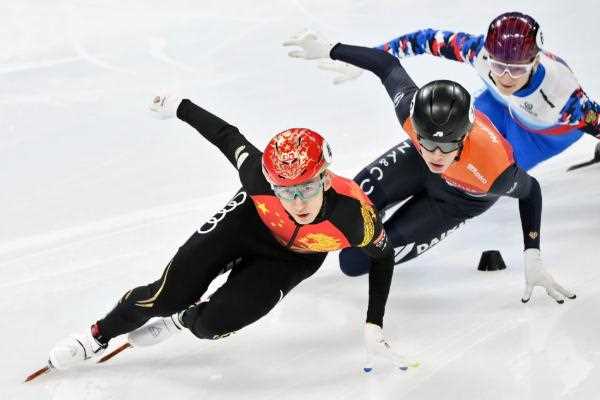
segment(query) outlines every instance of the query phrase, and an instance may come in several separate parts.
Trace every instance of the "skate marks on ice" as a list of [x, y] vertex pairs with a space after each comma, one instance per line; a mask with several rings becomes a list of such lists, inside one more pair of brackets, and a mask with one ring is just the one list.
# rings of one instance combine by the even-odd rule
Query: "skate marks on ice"
[[78, 56], [68, 57], [57, 59], [42, 60], [34, 62], [24, 62], [15, 64], [5, 65], [0, 66], [0, 75], [20, 72], [38, 69], [49, 68], [66, 64], [70, 64], [76, 62], [81, 61], [82, 58]]
[[[166, 49], [169, 42], [165, 37], [152, 34], [143, 38], [137, 38], [138, 44], [133, 47], [134, 52], [140, 52], [139, 45], [146, 48], [146, 54], [152, 58], [176, 69], [175, 73], [182, 72], [189, 74], [198, 74], [203, 72], [206, 63], [214, 61], [215, 55], [219, 52], [224, 52], [244, 44], [249, 35], [282, 20], [280, 16], [268, 17], [266, 11], [262, 17], [247, 17], [227, 16], [215, 14], [179, 14], [180, 23], [194, 23], [192, 26], [201, 26], [208, 21], [213, 24], [217, 21], [223, 21], [229, 23], [252, 24], [231, 37], [213, 42], [210, 47], [202, 46], [202, 51], [193, 52], [197, 66], [182, 60], [178, 57], [167, 54]], [[141, 76], [145, 72], [139, 69], [139, 60], [135, 60], [135, 67], [127, 67], [120, 65], [127, 60], [120, 58], [118, 52], [124, 50], [120, 44], [109, 52], [90, 52], [84, 42], [86, 35], [85, 22], [90, 16], [85, 13], [93, 12], [93, 7], [87, 7], [73, 3], [62, 3], [61, 8], [66, 16], [66, 35], [73, 49], [77, 55], [76, 59], [82, 59], [99, 68], [125, 75], [134, 76]], [[172, 23], [177, 15], [176, 11], [170, 10], [163, 23]], [[117, 18], [126, 19], [115, 10], [111, 18]], [[131, 41], [134, 37], [125, 35], [123, 39]], [[260, 7], [267, 11], [268, 5], [266, 3]], [[261, 16], [260, 10], [255, 8], [254, 12]], [[179, 55], [190, 55], [189, 51]], [[103, 10], [110, 15], [111, 11]], [[207, 33], [203, 31], [198, 35]], [[148, 20], [142, 23], [150, 23]]]
[[[168, 253], [173, 250], [165, 247], [148, 249], [143, 244], [140, 248], [128, 246], [129, 250], [112, 252], [95, 260], [86, 258], [84, 262], [76, 262], [70, 259], [81, 249], [94, 249], [101, 242], [107, 246], [116, 241], [119, 236], [146, 230], [157, 229], [161, 232], [161, 224], [169, 224], [178, 221], [202, 221], [208, 218], [216, 208], [215, 204], [221, 204], [229, 198], [229, 194], [224, 193], [213, 196], [142, 210], [57, 231], [22, 238], [0, 244], [0, 271], [9, 274], [10, 278], [0, 283], [0, 288], [25, 284], [33, 281], [46, 279], [73, 272], [93, 269], [102, 264], [111, 264], [120, 265], [125, 260], [129, 260], [146, 255], [148, 251], [153, 252], [160, 251]], [[64, 255], [69, 255], [60, 262]]]
[[[578, 399], [577, 393], [591, 393], [600, 389], [598, 365], [600, 361], [600, 343], [593, 334], [600, 328], [600, 322], [582, 324], [581, 321], [600, 321], [600, 312], [598, 301], [600, 276], [589, 280], [576, 282], [575, 286], [582, 297], [568, 304], [556, 305], [540, 291], [535, 293], [535, 307], [519, 304], [518, 298], [499, 306], [488, 303], [478, 311], [468, 313], [477, 316], [481, 321], [463, 328], [457, 321], [453, 334], [447, 328], [441, 336], [431, 335], [432, 346], [414, 354], [421, 362], [421, 367], [399, 379], [388, 375], [383, 377], [385, 384], [372, 386], [371, 390], [379, 398], [437, 398], [444, 397], [449, 399], [476, 398], [496, 399], [517, 398]], [[450, 388], [447, 382], [454, 382]]]
[[[275, 325], [284, 332], [294, 332], [293, 310], [253, 328], [237, 338], [200, 344], [192, 337], [141, 352], [132, 352], [103, 366], [101, 370], [85, 368], [75, 373], [68, 372], [64, 379], [72, 382], [70, 390], [52, 381], [65, 396], [76, 394], [75, 388], [90, 392], [81, 398], [95, 398], [93, 388], [102, 381], [114, 382], [120, 397], [127, 388], [121, 383], [124, 375], [131, 381], [143, 384], [150, 378], [154, 380], [175, 379], [181, 384], [180, 393], [192, 393], [192, 382], [212, 398], [227, 398], [242, 388], [257, 398], [278, 399], [285, 395], [290, 399], [329, 397], [343, 399], [365, 398], [364, 393], [381, 399], [396, 398], [434, 398], [449, 388], [436, 383], [450, 379], [467, 395], [488, 394], [493, 392], [515, 394], [515, 398], [539, 398], [535, 397], [519, 397], [516, 386], [527, 386], [533, 378], [539, 380], [537, 394], [548, 383], [544, 379], [558, 379], [560, 384], [552, 387], [563, 394], [575, 393], [581, 384], [592, 385], [587, 377], [600, 354], [595, 347], [595, 360], [588, 361], [580, 356], [594, 347], [594, 332], [577, 325], [578, 319], [593, 317], [589, 312], [598, 308], [593, 300], [581, 307], [581, 303], [559, 306], [550, 301], [539, 301], [536, 309], [519, 303], [518, 296], [504, 305], [485, 304], [471, 313], [480, 316], [481, 321], [462, 329], [459, 324], [452, 335], [431, 336], [432, 346], [415, 355], [423, 362], [419, 369], [407, 372], [379, 370], [371, 374], [361, 374], [357, 356], [361, 342], [351, 336], [360, 332], [349, 332], [350, 326], [339, 319], [334, 324], [334, 333], [343, 328], [340, 336], [329, 333], [324, 338], [302, 326], [309, 317], [300, 315], [297, 327], [298, 337], [276, 334]], [[253, 370], [252, 379], [238, 381], [243, 371]], [[306, 303], [308, 294], [297, 296], [297, 306]], [[562, 354], [571, 354], [578, 346], [581, 353], [564, 360]], [[581, 293], [598, 284], [597, 280], [581, 287]], [[320, 312], [329, 312], [335, 304], [322, 308]], [[450, 392], [446, 398], [453, 399], [462, 398]], [[394, 344], [401, 344], [401, 338], [392, 338]], [[502, 399], [490, 394], [487, 399]], [[157, 362], [164, 374], [157, 372]], [[507, 349], [514, 354], [507, 357]], [[499, 388], [499, 383], [504, 383], [504, 389]], [[238, 390], [230, 386], [238, 384]], [[558, 398], [551, 394], [548, 399]], [[500, 313], [490, 308], [497, 307]]]
[[[199, 79], [203, 87], [218, 87], [226, 83], [234, 81], [240, 78], [240, 74], [234, 74], [230, 76], [225, 76], [216, 71], [210, 65], [216, 54], [221, 51], [226, 51], [243, 43], [247, 37], [255, 31], [259, 31], [266, 26], [274, 21], [271, 20], [254, 20], [255, 24], [241, 32], [234, 37], [222, 41], [215, 45], [214, 44], [209, 48], [204, 48], [202, 52], [199, 60], [195, 60], [197, 65], [184, 61], [168, 53], [169, 40], [165, 37], [159, 36], [154, 36], [148, 39], [148, 54], [153, 58], [170, 67], [174, 68], [174, 73], [180, 72], [197, 75], [202, 73], [206, 73], [205, 69], [209, 69], [212, 77], [207, 83], [205, 79]], [[219, 79], [215, 77], [222, 75]]]
[[189, 200], [183, 202], [158, 206], [104, 219], [65, 229], [18, 239], [0, 244], [0, 258], [7, 258], [0, 262], [0, 269], [7, 264], [18, 262], [20, 258], [10, 259], [11, 254], [23, 252], [28, 256], [35, 255], [35, 250], [41, 248], [45, 251], [53, 251], [57, 246], [68, 245], [80, 240], [94, 240], [95, 236], [111, 235], [127, 229], [134, 229], [180, 216], [187, 213], [202, 211], [208, 216], [218, 207], [219, 201], [224, 202], [231, 196], [226, 193], [222, 193], [215, 195]]
[[119, 73], [133, 76], [136, 75], [136, 71], [121, 67], [102, 59], [98, 56], [89, 53], [79, 38], [80, 34], [76, 30], [76, 21], [86, 21], [76, 12], [74, 4], [62, 3], [61, 6], [67, 17], [66, 31], [67, 37], [77, 55], [90, 63], [100, 68]]
[[[253, 377], [257, 385], [253, 393], [262, 398], [277, 398], [292, 390], [291, 398], [318, 398], [318, 393], [328, 393], [337, 398], [357, 398], [363, 392], [380, 394], [379, 398], [403, 398], [440, 388], [440, 377], [449, 376], [460, 388], [469, 380], [488, 377], [492, 374], [510, 390], [519, 382], [528, 382], [534, 372], [541, 372], [541, 359], [550, 357], [556, 365], [560, 354], [571, 354], [567, 329], [560, 320], [570, 319], [574, 325], [577, 319], [588, 318], [577, 310], [583, 299], [592, 299], [599, 280], [597, 274], [569, 283], [581, 296], [571, 304], [556, 305], [540, 291], [536, 291], [533, 305], [522, 305], [519, 300], [521, 280], [515, 280], [503, 294], [491, 299], [483, 298], [479, 305], [471, 306], [466, 299], [453, 300], [463, 279], [454, 271], [420, 271], [427, 274], [442, 273], [449, 279], [445, 289], [437, 288], [436, 280], [430, 283], [435, 296], [432, 302], [427, 300], [414, 282], [405, 283], [412, 290], [405, 296], [426, 304], [415, 311], [431, 314], [428, 323], [448, 309], [467, 307], [457, 315], [451, 315], [455, 329], [444, 329], [442, 334], [436, 335], [432, 329], [421, 330], [431, 337], [431, 346], [409, 354], [422, 363], [418, 369], [404, 373], [377, 372], [369, 379], [360, 373], [362, 344], [359, 330], [353, 321], [348, 321], [349, 309], [362, 309], [364, 298], [364, 281], [342, 277], [339, 273], [335, 257], [329, 257], [326, 267], [332, 275], [318, 275], [304, 284], [263, 322], [255, 327], [250, 327], [242, 342], [212, 342], [200, 347], [193, 337], [189, 343], [179, 342], [173, 348], [175, 354], [182, 356], [187, 349], [195, 349], [192, 356], [181, 364], [173, 358], [164, 362], [165, 348], [153, 349], [149, 352], [131, 352], [108, 364], [125, 375], [138, 374], [143, 365], [160, 363], [163, 369], [173, 369], [167, 375], [189, 382], [194, 381], [186, 369], [200, 373], [203, 381], [208, 379], [207, 394], [222, 393], [222, 384], [230, 384], [235, 376], [243, 376], [248, 369], [259, 370]], [[558, 375], [566, 383], [558, 390], [567, 394], [590, 382], [581, 373], [560, 371]], [[395, 346], [413, 342], [420, 334], [410, 329], [420, 329], [422, 322], [417, 320], [413, 327], [401, 327], [410, 335], [388, 333]], [[412, 309], [403, 301], [397, 286], [392, 291], [393, 301], [388, 308], [388, 315], [402, 313], [402, 308]], [[324, 295], [316, 310], [318, 323], [327, 320], [324, 326], [315, 325], [315, 310], [307, 315], [305, 306], [310, 304], [314, 293], [323, 291]], [[544, 350], [551, 340], [547, 337], [551, 331], [564, 332], [561, 345], [549, 351]], [[313, 330], [328, 332], [325, 336], [307, 338], [288, 336], [291, 331], [304, 335]], [[256, 364], [265, 348], [285, 355], [269, 356], [267, 364]], [[498, 274], [499, 282], [487, 281], [486, 290], [502, 290], [504, 278]], [[81, 379], [109, 378], [102, 372], [100, 376], [86, 367], [86, 375], [73, 375]], [[593, 375], [589, 361], [578, 359], [565, 364], [576, 362], [589, 375]], [[397, 278], [410, 281], [416, 278], [403, 272], [417, 269], [409, 266], [406, 270], [397, 271]], [[127, 390], [116, 377], [114, 394]], [[315, 387], [309, 394], [301, 390], [308, 382]], [[147, 382], [148, 375], [135, 377], [140, 383]], [[315, 369], [323, 365], [331, 365], [332, 369], [321, 371]], [[450, 262], [454, 265], [465, 257], [460, 255]], [[541, 347], [530, 349], [530, 344], [537, 341]], [[503, 355], [493, 351], [496, 347], [504, 350]], [[515, 293], [514, 299], [506, 299], [511, 291]], [[272, 383], [275, 378], [281, 378], [277, 386]], [[163, 380], [165, 376], [155, 375], [154, 379]], [[410, 325], [411, 318], [406, 318], [406, 325]], [[453, 376], [455, 370], [463, 376]], [[352, 300], [348, 306], [348, 294]], [[248, 346], [256, 348], [249, 352]], [[222, 352], [217, 354], [215, 346]], [[548, 386], [542, 382], [539, 387]], [[544, 325], [546, 319], [551, 323]]]

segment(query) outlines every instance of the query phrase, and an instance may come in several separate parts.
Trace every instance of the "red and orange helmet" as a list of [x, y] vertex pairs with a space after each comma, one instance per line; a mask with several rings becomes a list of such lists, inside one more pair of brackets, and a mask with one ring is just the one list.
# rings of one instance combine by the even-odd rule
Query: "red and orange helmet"
[[327, 168], [332, 158], [330, 147], [322, 136], [316, 132], [306, 128], [291, 128], [274, 136], [265, 148], [262, 158], [262, 167], [265, 178], [273, 185], [282, 186], [291, 186], [305, 182], [315, 177]]

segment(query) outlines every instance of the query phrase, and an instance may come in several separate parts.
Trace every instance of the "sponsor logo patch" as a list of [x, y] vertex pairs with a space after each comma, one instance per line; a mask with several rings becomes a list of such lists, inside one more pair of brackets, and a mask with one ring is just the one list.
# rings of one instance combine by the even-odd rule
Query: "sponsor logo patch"
[[447, 236], [455, 231], [464, 225], [465, 225], [465, 222], [461, 222], [461, 223], [451, 228], [447, 231], [442, 233], [439, 237], [433, 237], [429, 243], [425, 243], [419, 244], [417, 246], [417, 255], [419, 255], [423, 253], [439, 243], [447, 237]]
[[538, 115], [539, 114], [534, 111], [534, 106], [532, 103], [525, 101], [519, 105], [521, 109], [532, 115], [537, 117]]
[[400, 263], [403, 259], [413, 252], [416, 245], [416, 256], [420, 255], [439, 243], [452, 233], [457, 230], [465, 224], [464, 221], [451, 228], [447, 231], [442, 233], [439, 237], [432, 238], [429, 242], [425, 243], [416, 244], [415, 242], [410, 243], [404, 246], [394, 247], [395, 256], [395, 262], [396, 264]]
[[395, 94], [393, 98], [393, 102], [395, 106], [395, 107], [399, 107], [398, 106], [400, 102], [404, 96], [405, 95], [403, 92], [399, 92]]
[[587, 112], [585, 116], [585, 122], [588, 124], [593, 124], [598, 122], [598, 115], [595, 111], [591, 110]]
[[247, 192], [241, 191], [234, 196], [234, 198], [229, 201], [224, 208], [220, 210], [203, 225], [196, 231], [201, 234], [205, 234], [210, 232], [215, 229], [215, 228], [220, 221], [223, 220], [227, 213], [231, 212], [240, 205], [244, 203], [247, 198]]
[[518, 186], [518, 182], [514, 182], [512, 186], [506, 193], [507, 194], [511, 194]]
[[479, 181], [485, 184], [487, 184], [488, 181], [479, 171], [473, 164], [469, 163], [467, 166], [467, 170], [473, 174]]
[[383, 157], [377, 160], [377, 164], [381, 165], [382, 167], [377, 166], [374, 166], [369, 169], [369, 174], [372, 176], [363, 180], [359, 185], [361, 189], [366, 195], [370, 195], [373, 190], [373, 186], [371, 182], [371, 178], [372, 178], [377, 181], [381, 181], [384, 177], [384, 171], [383, 167], [387, 167], [396, 164], [399, 154], [406, 154], [406, 150], [410, 148], [410, 142], [408, 141], [403, 142], [389, 153], [388, 153]]
[[230, 332], [223, 334], [219, 335], [215, 335], [212, 337], [210, 338], [213, 340], [222, 339], [227, 337], [235, 333], [235, 330], [234, 332]]
[[407, 245], [394, 248], [395, 258], [395, 263], [399, 263], [402, 259], [412, 252], [415, 246], [414, 242]]
[[236, 160], [236, 165], [238, 170], [239, 170], [243, 163], [249, 155], [249, 153], [244, 151], [245, 147], [246, 146], [242, 145], [235, 150], [234, 156]]
[[381, 249], [385, 248], [385, 247], [387, 243], [387, 239], [386, 235], [385, 230], [382, 229], [380, 233], [377, 238], [373, 241], [373, 243], [376, 247]]

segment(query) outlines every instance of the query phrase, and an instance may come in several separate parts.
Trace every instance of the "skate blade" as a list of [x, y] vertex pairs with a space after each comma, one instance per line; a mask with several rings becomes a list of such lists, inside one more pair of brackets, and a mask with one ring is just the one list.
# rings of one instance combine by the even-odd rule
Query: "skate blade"
[[101, 363], [105, 362], [109, 360], [121, 352], [133, 346], [129, 343], [125, 343], [111, 352], [99, 359], [97, 363]]
[[48, 365], [44, 367], [27, 376], [24, 382], [28, 382], [33, 380], [40, 376], [45, 374], [49, 372], [53, 369], [51, 366], [52, 365]]

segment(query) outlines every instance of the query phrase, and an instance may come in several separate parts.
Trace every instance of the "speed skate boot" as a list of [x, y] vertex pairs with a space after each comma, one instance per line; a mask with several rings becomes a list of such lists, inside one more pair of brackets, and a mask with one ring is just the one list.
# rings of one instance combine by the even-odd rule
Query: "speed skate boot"
[[128, 334], [127, 339], [128, 343], [135, 347], [144, 347], [157, 344], [166, 340], [179, 331], [183, 330], [183, 325], [180, 318], [182, 313], [170, 315], [172, 316], [157, 319], [129, 333]]
[[103, 353], [109, 343], [103, 339], [99, 332], [98, 325], [94, 324], [90, 329], [80, 333], [72, 334], [67, 338], [60, 341], [51, 349], [49, 356], [49, 361], [52, 366], [59, 370], [64, 370], [80, 364], [87, 360], [98, 357]]

